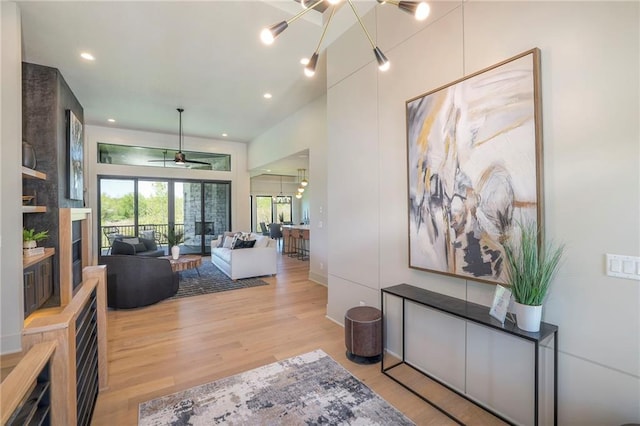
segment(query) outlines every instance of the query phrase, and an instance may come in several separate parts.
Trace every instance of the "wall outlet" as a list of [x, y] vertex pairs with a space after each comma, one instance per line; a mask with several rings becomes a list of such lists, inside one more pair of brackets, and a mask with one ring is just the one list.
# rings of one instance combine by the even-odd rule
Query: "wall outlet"
[[610, 254], [606, 254], [605, 257], [606, 264], [605, 269], [608, 276], [638, 280], [640, 280], [640, 257]]

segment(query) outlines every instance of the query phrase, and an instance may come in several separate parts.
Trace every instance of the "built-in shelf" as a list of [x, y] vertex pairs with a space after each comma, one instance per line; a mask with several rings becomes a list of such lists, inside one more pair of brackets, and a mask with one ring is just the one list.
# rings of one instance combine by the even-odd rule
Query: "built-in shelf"
[[22, 166], [22, 173], [23, 177], [28, 178], [44, 180], [48, 179], [47, 178], [46, 174], [42, 172]]
[[47, 207], [45, 206], [22, 206], [22, 212], [25, 213], [46, 213], [47, 211]]
[[45, 248], [45, 250], [44, 254], [40, 255], [32, 256], [23, 256], [23, 268], [26, 268], [33, 265], [38, 263], [43, 260], [54, 255], [55, 253], [55, 248]]
[[[43, 180], [47, 180], [47, 176], [45, 173], [32, 169], [22, 166], [22, 174], [23, 178]], [[22, 205], [22, 213], [47, 213], [47, 206], [42, 206]]]

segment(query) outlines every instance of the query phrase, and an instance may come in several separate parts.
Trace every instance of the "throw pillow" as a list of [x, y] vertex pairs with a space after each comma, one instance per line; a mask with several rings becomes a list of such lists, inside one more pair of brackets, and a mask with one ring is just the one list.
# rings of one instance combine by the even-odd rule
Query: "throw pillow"
[[233, 237], [227, 236], [223, 238], [225, 239], [224, 240], [223, 247], [231, 249], [233, 246]]
[[139, 238], [123, 238], [122, 241], [129, 244], [135, 245], [140, 243]]
[[240, 239], [236, 239], [236, 240], [232, 248], [233, 249], [239, 249], [244, 248], [244, 241]]
[[219, 248], [223, 247], [224, 242], [225, 238], [221, 233], [218, 237], [218, 243], [217, 248]]
[[144, 243], [141, 242], [137, 244], [133, 244], [134, 248], [136, 253], [147, 251], [147, 249]]
[[253, 248], [256, 242], [256, 240], [250, 240], [248, 241], [244, 241], [243, 246], [243, 248]]
[[267, 247], [269, 239], [269, 237], [265, 236], [256, 236], [255, 241], [254, 239], [255, 243], [254, 247], [256, 248]]

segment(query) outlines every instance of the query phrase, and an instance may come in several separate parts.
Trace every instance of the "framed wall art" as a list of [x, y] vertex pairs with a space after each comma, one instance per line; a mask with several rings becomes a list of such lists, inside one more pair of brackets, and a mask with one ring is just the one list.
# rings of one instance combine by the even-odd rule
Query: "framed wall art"
[[83, 191], [84, 187], [83, 180], [83, 128], [82, 123], [71, 110], [67, 110], [67, 119], [68, 129], [67, 127], [68, 158], [69, 172], [68, 170], [69, 182], [69, 198], [73, 200], [83, 200]]
[[409, 222], [409, 267], [469, 279], [492, 283], [502, 282], [504, 252], [500, 242], [511, 236], [511, 230], [519, 223], [542, 223], [542, 155], [540, 83], [540, 51], [536, 48], [412, 99], [406, 101]]

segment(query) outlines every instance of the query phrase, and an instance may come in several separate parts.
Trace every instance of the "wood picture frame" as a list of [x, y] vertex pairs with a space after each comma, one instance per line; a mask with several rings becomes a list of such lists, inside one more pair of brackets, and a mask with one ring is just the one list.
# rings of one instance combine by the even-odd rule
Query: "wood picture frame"
[[504, 252], [501, 245], [505, 238], [518, 237], [511, 231], [519, 223], [535, 223], [539, 229], [542, 225], [542, 124], [540, 90], [540, 50], [535, 48], [407, 101], [407, 138], [409, 267], [416, 269], [495, 284], [503, 282]]
[[67, 110], [67, 135], [68, 157], [68, 195], [70, 200], [83, 200], [84, 192], [84, 185], [83, 180], [84, 176], [83, 163], [84, 165], [83, 154], [83, 127], [82, 123], [71, 110]]

